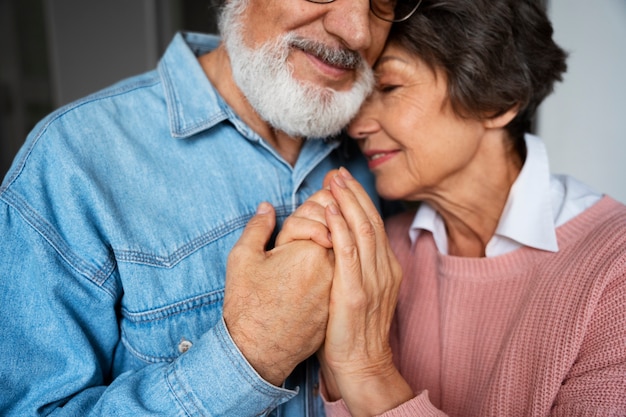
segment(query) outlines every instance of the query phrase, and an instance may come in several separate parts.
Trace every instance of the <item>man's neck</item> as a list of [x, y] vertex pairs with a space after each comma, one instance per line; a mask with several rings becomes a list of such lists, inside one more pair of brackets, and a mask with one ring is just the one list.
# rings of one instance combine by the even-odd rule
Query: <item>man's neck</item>
[[304, 142], [301, 138], [294, 138], [281, 131], [276, 130], [266, 123], [253, 108], [237, 86], [232, 76], [232, 70], [229, 58], [223, 45], [220, 45], [217, 49], [199, 57], [199, 62], [208, 78], [222, 97], [241, 119], [271, 145], [291, 166], [295, 165]]

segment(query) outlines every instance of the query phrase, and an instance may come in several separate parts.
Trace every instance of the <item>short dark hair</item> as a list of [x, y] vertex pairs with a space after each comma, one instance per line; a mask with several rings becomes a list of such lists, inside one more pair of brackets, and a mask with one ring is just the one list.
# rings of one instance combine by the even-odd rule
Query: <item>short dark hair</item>
[[410, 20], [392, 25], [389, 41], [417, 55], [432, 68], [441, 68], [448, 78], [449, 98], [456, 113], [463, 116], [480, 118], [502, 114], [519, 105], [519, 114], [507, 127], [507, 131], [515, 142], [523, 142], [523, 133], [531, 131], [531, 123], [538, 106], [553, 90], [554, 82], [562, 80], [562, 75], [566, 70], [566, 53], [554, 42], [552, 25], [540, 0], [424, 0], [417, 11]]

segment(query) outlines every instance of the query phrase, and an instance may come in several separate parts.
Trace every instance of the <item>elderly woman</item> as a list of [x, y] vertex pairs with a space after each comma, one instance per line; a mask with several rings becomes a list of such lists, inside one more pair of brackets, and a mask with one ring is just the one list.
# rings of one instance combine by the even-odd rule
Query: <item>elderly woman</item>
[[328, 189], [320, 191], [288, 220], [277, 242], [310, 237], [335, 251], [335, 270], [326, 340], [318, 355], [322, 363], [323, 391], [327, 416], [609, 416], [626, 415], [626, 207], [607, 196], [600, 195], [571, 177], [550, 175], [545, 148], [540, 139], [529, 134], [535, 111], [565, 69], [565, 53], [553, 42], [551, 25], [539, 0], [424, 0], [412, 18], [393, 27], [387, 46], [376, 65], [377, 88], [348, 130], [369, 161], [379, 194], [388, 199], [420, 202], [418, 209], [387, 220], [385, 234], [380, 217], [358, 183], [344, 169], [328, 177]]

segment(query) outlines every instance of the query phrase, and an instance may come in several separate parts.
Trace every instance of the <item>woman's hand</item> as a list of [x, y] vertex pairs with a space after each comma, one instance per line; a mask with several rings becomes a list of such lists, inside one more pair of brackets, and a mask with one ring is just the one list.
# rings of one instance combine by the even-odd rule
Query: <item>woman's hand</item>
[[281, 230], [276, 239], [276, 244], [277, 247], [296, 240], [311, 240], [319, 245], [328, 249], [332, 249], [332, 241], [331, 243], [325, 216], [325, 208], [331, 203], [335, 201], [330, 191], [329, 182], [339, 170], [333, 170], [326, 174], [323, 184], [323, 189], [317, 192], [310, 197], [291, 214], [285, 221]]
[[327, 393], [331, 400], [343, 398], [353, 416], [372, 416], [396, 407], [414, 397], [413, 392], [394, 365], [389, 342], [389, 332], [396, 305], [398, 291], [402, 275], [401, 269], [388, 243], [382, 219], [364, 189], [343, 167], [339, 172], [334, 173], [329, 185], [333, 200], [329, 201], [325, 209], [326, 223], [330, 231], [335, 258], [334, 274], [330, 296], [329, 317], [325, 342], [319, 353]]

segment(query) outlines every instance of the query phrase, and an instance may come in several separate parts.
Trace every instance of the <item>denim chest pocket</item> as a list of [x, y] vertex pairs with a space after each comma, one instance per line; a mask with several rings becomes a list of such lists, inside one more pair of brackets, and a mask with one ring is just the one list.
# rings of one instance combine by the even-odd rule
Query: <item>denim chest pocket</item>
[[226, 262], [227, 254], [232, 246], [235, 236], [211, 244], [182, 258], [173, 265], [160, 265], [156, 262], [118, 261], [118, 269], [124, 290], [120, 312], [120, 322], [122, 342], [129, 354], [145, 363], [167, 362], [174, 360], [221, 319], [223, 305]]
[[149, 363], [168, 362], [173, 360], [183, 353], [198, 339], [221, 319], [221, 315], [223, 303], [223, 289], [214, 292], [194, 297], [152, 310], [141, 312], [131, 312], [123, 310], [121, 319], [122, 341], [129, 353], [142, 361]]

